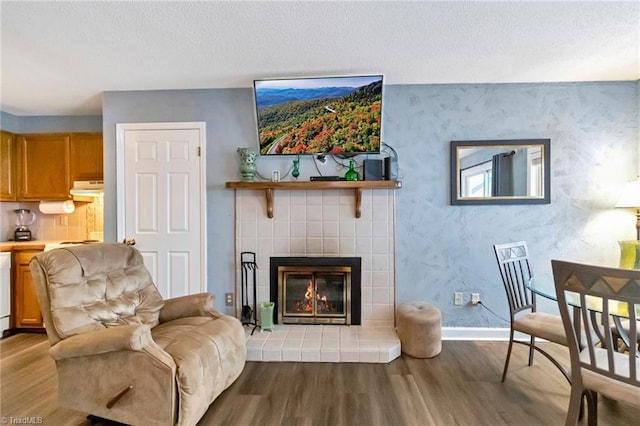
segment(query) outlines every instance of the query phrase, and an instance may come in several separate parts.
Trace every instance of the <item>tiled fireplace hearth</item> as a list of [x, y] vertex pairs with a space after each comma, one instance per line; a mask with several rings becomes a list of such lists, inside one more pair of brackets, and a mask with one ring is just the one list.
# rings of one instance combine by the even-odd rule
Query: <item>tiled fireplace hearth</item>
[[362, 194], [360, 219], [354, 216], [353, 191], [348, 189], [330, 189], [326, 190], [278, 190], [273, 193], [273, 218], [267, 218], [264, 191], [235, 190], [236, 295], [240, 295], [240, 253], [246, 251], [257, 253], [257, 302], [275, 301], [270, 288], [270, 258], [340, 257], [360, 259], [360, 325], [298, 324], [277, 324], [272, 332], [256, 330], [253, 336], [249, 335], [253, 327], [247, 327], [248, 360], [257, 361], [388, 362], [400, 355], [400, 344], [394, 331], [395, 281], [394, 229], [395, 225], [395, 198], [393, 190], [383, 189], [364, 190]]

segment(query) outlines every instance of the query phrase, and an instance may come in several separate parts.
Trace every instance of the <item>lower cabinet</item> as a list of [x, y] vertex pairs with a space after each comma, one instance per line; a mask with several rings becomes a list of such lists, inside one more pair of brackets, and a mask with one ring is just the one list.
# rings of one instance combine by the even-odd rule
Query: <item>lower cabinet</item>
[[13, 327], [16, 329], [43, 329], [43, 321], [35, 290], [29, 265], [30, 259], [41, 251], [36, 250], [22, 250], [13, 252], [13, 291]]

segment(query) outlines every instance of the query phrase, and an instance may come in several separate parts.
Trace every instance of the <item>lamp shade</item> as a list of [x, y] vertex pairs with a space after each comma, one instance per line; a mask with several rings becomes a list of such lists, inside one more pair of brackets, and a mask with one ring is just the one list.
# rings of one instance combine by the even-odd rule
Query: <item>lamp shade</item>
[[626, 208], [640, 208], [640, 180], [636, 180], [627, 182], [621, 197], [615, 207]]

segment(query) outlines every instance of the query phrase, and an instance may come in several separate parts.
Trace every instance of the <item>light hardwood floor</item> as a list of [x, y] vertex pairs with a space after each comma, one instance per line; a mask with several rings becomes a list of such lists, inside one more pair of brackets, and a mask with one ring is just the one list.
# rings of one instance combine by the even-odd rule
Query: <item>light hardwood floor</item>
[[[388, 364], [280, 363], [249, 362], [239, 379], [213, 403], [198, 425], [302, 425], [395, 425], [562, 425], [569, 398], [569, 386], [560, 373], [542, 356], [537, 355], [533, 367], [526, 367], [526, 348], [519, 346], [514, 347], [509, 373], [505, 384], [500, 381], [507, 344], [503, 342], [462, 342], [444, 341], [441, 355], [424, 360], [403, 356]], [[0, 416], [8, 418], [41, 417], [44, 425], [89, 425], [86, 414], [58, 406], [55, 366], [48, 354], [49, 343], [45, 335], [21, 334], [0, 340]], [[640, 408], [599, 398], [599, 423], [604, 426], [640, 424]], [[567, 349], [553, 344], [543, 345], [567, 366], [568, 358]], [[106, 426], [114, 423], [98, 422]]]

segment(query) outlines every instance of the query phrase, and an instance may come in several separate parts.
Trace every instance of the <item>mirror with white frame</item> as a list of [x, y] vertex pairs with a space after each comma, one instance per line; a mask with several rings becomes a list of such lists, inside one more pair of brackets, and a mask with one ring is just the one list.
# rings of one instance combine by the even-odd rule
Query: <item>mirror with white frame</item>
[[452, 205], [507, 204], [550, 204], [550, 139], [525, 139], [520, 140], [457, 141], [451, 141], [451, 174], [450, 181]]

